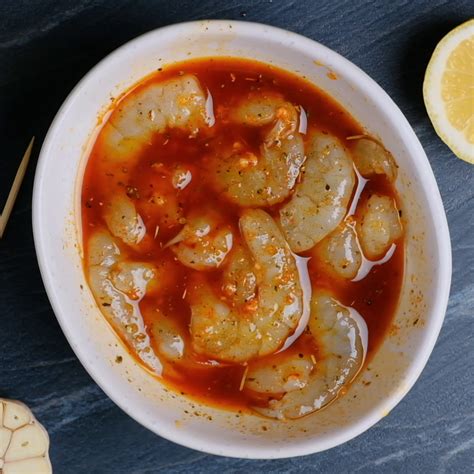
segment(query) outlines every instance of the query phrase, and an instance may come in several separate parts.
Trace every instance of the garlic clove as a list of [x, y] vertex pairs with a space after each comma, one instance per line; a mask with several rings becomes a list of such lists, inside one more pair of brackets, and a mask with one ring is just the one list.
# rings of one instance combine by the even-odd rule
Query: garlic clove
[[31, 416], [29, 411], [26, 407], [19, 403], [13, 401], [9, 401], [3, 404], [4, 405], [4, 409], [3, 426], [11, 430], [15, 430], [20, 427], [27, 424], [31, 421]]
[[2, 474], [51, 474], [52, 470], [51, 465], [49, 459], [42, 457], [36, 457], [28, 459], [5, 463], [2, 469]]
[[[3, 458], [8, 447], [9, 446], [12, 434], [12, 431], [6, 428], [0, 427], [0, 458]], [[0, 406], [2, 405], [0, 402]]]
[[34, 457], [42, 455], [47, 451], [48, 445], [48, 441], [43, 428], [35, 424], [29, 424], [13, 432], [9, 446], [4, 458], [6, 463], [10, 462]]

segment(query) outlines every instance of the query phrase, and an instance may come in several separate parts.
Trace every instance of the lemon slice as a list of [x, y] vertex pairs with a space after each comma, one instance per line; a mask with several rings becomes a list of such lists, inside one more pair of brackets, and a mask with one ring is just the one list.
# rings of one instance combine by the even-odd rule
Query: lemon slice
[[424, 101], [430, 118], [437, 133], [458, 157], [474, 165], [474, 19], [462, 24], [446, 35], [436, 47], [426, 70], [423, 88]]

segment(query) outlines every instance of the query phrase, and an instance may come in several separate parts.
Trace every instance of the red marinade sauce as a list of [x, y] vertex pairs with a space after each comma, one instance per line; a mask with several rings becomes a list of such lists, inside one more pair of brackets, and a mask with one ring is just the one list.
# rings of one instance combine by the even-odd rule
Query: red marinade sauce
[[[234, 410], [247, 410], [254, 398], [240, 386], [247, 368], [244, 364], [223, 364], [216, 366], [205, 364], [207, 358], [192, 353], [189, 331], [190, 309], [183, 296], [190, 276], [195, 271], [182, 265], [166, 244], [183, 226], [178, 220], [192, 210], [213, 209], [238, 234], [239, 208], [213, 189], [206, 167], [208, 155], [239, 140], [256, 153], [262, 141], [262, 130], [229, 122], [226, 118], [229, 109], [250, 94], [277, 93], [305, 110], [308, 121], [308, 133], [315, 129], [326, 131], [336, 136], [350, 149], [349, 137], [364, 134], [364, 129], [336, 101], [305, 79], [272, 66], [249, 60], [230, 58], [206, 58], [184, 62], [160, 69], [145, 79], [112, 104], [110, 113], [120, 109], [121, 101], [154, 83], [189, 73], [197, 77], [203, 89], [212, 95], [215, 119], [214, 126], [193, 136], [183, 130], [169, 129], [164, 133], [156, 133], [151, 141], [140, 150], [139, 158], [130, 164], [105, 159], [103, 132], [99, 133], [89, 157], [82, 184], [82, 221], [85, 263], [88, 257], [87, 243], [93, 233], [107, 227], [103, 215], [110, 197], [116, 194], [127, 194], [134, 202], [147, 230], [143, 244], [131, 247], [116, 239], [116, 243], [130, 260], [154, 264], [159, 275], [160, 290], [145, 295], [140, 304], [153, 349], [157, 351], [152, 332], [154, 307], [175, 321], [181, 330], [192, 363], [175, 363], [163, 360], [162, 381], [176, 391], [208, 404]], [[316, 257], [311, 258], [308, 267], [312, 288], [328, 288], [342, 304], [354, 307], [363, 317], [368, 327], [368, 351], [365, 364], [370, 359], [387, 333], [396, 309], [402, 284], [404, 265], [403, 236], [396, 244], [394, 255], [385, 263], [374, 267], [363, 280], [355, 282], [333, 277]], [[373, 193], [385, 194], [399, 202], [394, 186], [381, 174], [368, 179], [360, 197], [359, 206]], [[192, 170], [192, 182], [179, 192], [170, 183], [170, 176], [177, 166]], [[312, 349], [317, 357], [318, 349], [304, 332], [287, 350], [298, 352]], [[220, 280], [222, 269], [217, 269], [208, 275], [217, 293], [222, 292]], [[169, 193], [177, 195], [175, 206], [165, 205]], [[265, 360], [277, 364], [281, 354], [266, 356]], [[149, 202], [158, 194], [164, 198], [164, 203]], [[268, 211], [277, 215], [279, 204]], [[139, 360], [130, 346], [129, 351]]]

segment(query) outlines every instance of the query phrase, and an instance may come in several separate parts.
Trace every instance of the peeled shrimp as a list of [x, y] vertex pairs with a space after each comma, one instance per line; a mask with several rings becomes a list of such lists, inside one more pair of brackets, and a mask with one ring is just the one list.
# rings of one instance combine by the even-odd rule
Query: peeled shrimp
[[198, 270], [203, 270], [214, 269], [219, 267], [232, 247], [233, 241], [232, 231], [226, 226], [221, 226], [212, 213], [191, 217], [181, 231], [167, 244], [175, 254], [183, 265]]
[[231, 297], [232, 304], [235, 306], [241, 306], [247, 304], [252, 305], [255, 299], [257, 290], [257, 281], [252, 257], [248, 249], [241, 245], [237, 245], [229, 256], [229, 261], [224, 269], [223, 276], [223, 291], [226, 296]]
[[89, 284], [97, 304], [115, 330], [135, 351], [147, 367], [157, 373], [161, 373], [162, 365], [151, 348], [150, 343], [138, 305], [145, 294], [148, 286], [155, 277], [155, 270], [152, 265], [145, 263], [123, 261], [120, 251], [109, 233], [104, 230], [96, 232], [89, 240], [88, 255]]
[[400, 216], [393, 199], [387, 196], [373, 194], [367, 201], [364, 206], [360, 211], [360, 216], [357, 223], [357, 232], [360, 244], [366, 257], [370, 259], [375, 259], [385, 254], [390, 247], [402, 234], [402, 227], [400, 221]]
[[315, 253], [330, 269], [336, 276], [354, 281], [358, 281], [366, 276], [373, 266], [385, 263], [392, 255], [396, 247], [394, 243], [401, 235], [402, 231], [398, 213], [393, 200], [386, 196], [373, 195], [357, 213], [357, 218], [348, 217], [327, 237], [315, 248]]
[[314, 363], [310, 355], [297, 355], [293, 354], [288, 357], [283, 353], [279, 358], [278, 363], [272, 363], [271, 368], [268, 364], [262, 365], [258, 363], [248, 371], [246, 378], [244, 387], [258, 393], [269, 394], [282, 394], [302, 389], [307, 385], [314, 367]]
[[303, 313], [303, 295], [295, 259], [276, 224], [268, 214], [261, 210], [245, 210], [242, 215], [239, 223], [243, 237], [253, 261], [258, 294], [242, 307], [229, 306], [222, 298], [217, 295], [202, 276], [195, 277], [194, 283], [188, 287], [187, 299], [191, 308], [190, 330], [195, 351], [220, 360], [241, 362], [276, 351], [283, 345], [287, 337], [294, 332]]
[[339, 225], [347, 211], [348, 206], [355, 183], [355, 178], [352, 161], [339, 140], [331, 135], [318, 132], [314, 134], [310, 143], [308, 155], [304, 168], [301, 182], [296, 185], [295, 191], [290, 201], [280, 209], [280, 223], [289, 245], [294, 252], [299, 252], [308, 250], [330, 233]]
[[311, 302], [311, 314], [308, 327], [311, 336], [315, 338], [318, 349], [318, 357], [312, 354], [290, 354], [282, 363], [263, 366], [257, 364], [255, 369], [250, 366], [244, 388], [264, 395], [269, 398], [268, 407], [254, 406], [254, 410], [268, 417], [279, 419], [296, 419], [320, 409], [336, 399], [342, 389], [353, 380], [362, 367], [367, 346], [367, 330], [364, 320], [354, 309], [343, 306], [327, 292], [321, 291], [313, 295]]
[[369, 177], [375, 174], [384, 174], [391, 182], [395, 182], [398, 173], [397, 166], [393, 157], [390, 152], [383, 147], [379, 142], [371, 138], [361, 136], [363, 137], [350, 137], [355, 143], [352, 149], [352, 154], [355, 165], [362, 176]]
[[159, 309], [154, 309], [155, 313], [153, 317], [153, 322], [151, 325], [151, 333], [159, 354], [172, 361], [176, 361], [180, 360], [184, 357], [185, 343], [184, 337], [173, 319], [165, 316]]
[[338, 226], [335, 230], [320, 243], [317, 249], [318, 257], [338, 276], [345, 279], [351, 279], [355, 278], [362, 263], [363, 257], [360, 250], [355, 229], [355, 223], [352, 219], [349, 221], [345, 221]]
[[146, 234], [146, 227], [141, 217], [136, 210], [134, 203], [128, 197], [121, 195], [115, 195], [105, 207], [104, 212], [104, 218], [110, 231], [114, 236], [119, 238], [125, 243], [131, 245], [140, 243]]
[[[150, 333], [153, 347], [162, 361], [167, 362], [165, 375], [172, 376], [182, 379], [183, 374], [178, 368], [183, 367], [197, 371], [211, 367], [222, 367], [228, 364], [222, 364], [215, 360], [203, 358], [194, 358], [194, 355], [190, 349], [189, 339], [186, 329], [181, 327], [172, 317], [166, 316], [158, 309], [153, 309], [154, 314], [149, 318], [152, 320], [151, 324]], [[195, 372], [195, 377], [200, 376]]]
[[242, 104], [233, 111], [230, 118], [236, 123], [243, 124], [254, 127], [260, 127], [272, 124], [272, 128], [266, 135], [260, 148], [258, 156], [248, 150], [239, 142], [235, 143], [232, 148], [222, 156], [217, 157], [214, 170], [216, 187], [222, 191], [233, 202], [242, 206], [267, 206], [283, 201], [290, 193], [295, 184], [301, 166], [305, 160], [303, 141], [298, 130], [298, 112], [294, 106], [278, 97], [255, 97]]
[[198, 80], [195, 76], [187, 74], [177, 78], [150, 85], [141, 91], [123, 99], [104, 128], [104, 134], [111, 160], [129, 160], [142, 146], [150, 141], [153, 133], [157, 132], [161, 133], [170, 128], [180, 128], [188, 130], [192, 136], [196, 134], [202, 126], [211, 126], [214, 120], [211, 108]]

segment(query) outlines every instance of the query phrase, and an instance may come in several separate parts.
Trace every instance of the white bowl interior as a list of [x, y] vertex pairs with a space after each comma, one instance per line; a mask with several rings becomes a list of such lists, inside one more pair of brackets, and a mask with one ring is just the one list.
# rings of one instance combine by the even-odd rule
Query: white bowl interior
[[[177, 25], [152, 32], [129, 43], [105, 59], [81, 81], [60, 110], [44, 142], [37, 171], [34, 195], [34, 231], [38, 257], [47, 292], [59, 321], [72, 347], [89, 373], [116, 403], [139, 422], [164, 437], [196, 449], [231, 456], [264, 458], [283, 457], [311, 453], [332, 447], [357, 435], [388, 414], [414, 383], [430, 354], [443, 320], [449, 289], [451, 270], [449, 235], [440, 196], [429, 164], [419, 142], [401, 112], [384, 92], [367, 76], [352, 64], [321, 45], [291, 33], [262, 25], [236, 22], [208, 21]], [[85, 281], [81, 264], [80, 221], [78, 202], [87, 152], [97, 131], [97, 119], [114, 97], [149, 73], [166, 64], [202, 56], [235, 56], [258, 59], [304, 76], [334, 97], [393, 153], [400, 167], [397, 187], [402, 196], [407, 246], [406, 270], [401, 301], [392, 327], [378, 352], [345, 396], [317, 414], [289, 423], [275, 422], [257, 417], [232, 413], [203, 406], [167, 390], [155, 379], [137, 365], [118, 340], [97, 307]], [[329, 70], [336, 74], [337, 80], [328, 78]], [[121, 364], [114, 362], [118, 354], [124, 358]]]

